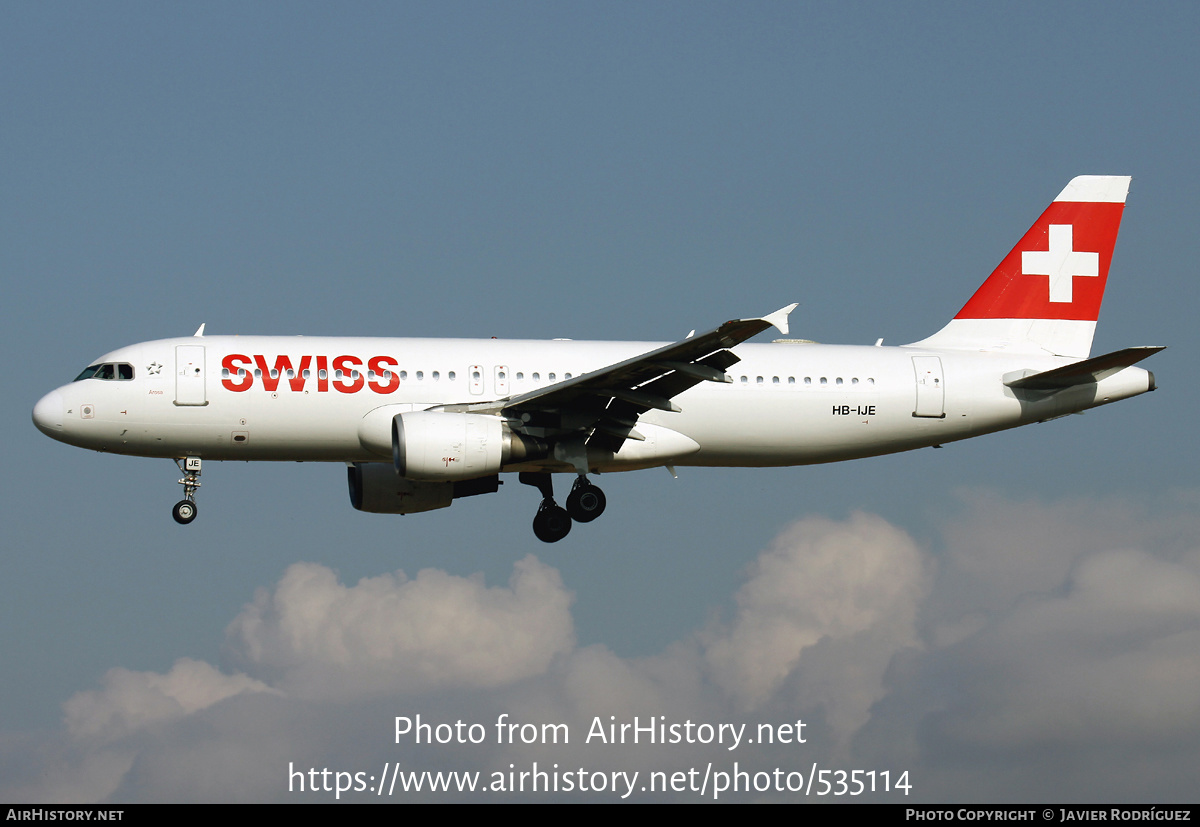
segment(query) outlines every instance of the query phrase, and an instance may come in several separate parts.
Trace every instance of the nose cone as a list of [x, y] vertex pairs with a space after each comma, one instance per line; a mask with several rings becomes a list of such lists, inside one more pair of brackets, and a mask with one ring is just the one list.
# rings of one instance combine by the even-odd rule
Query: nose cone
[[64, 404], [62, 395], [56, 390], [47, 394], [38, 401], [33, 410], [32, 418], [35, 425], [39, 430], [51, 437], [57, 438], [62, 434], [64, 418]]

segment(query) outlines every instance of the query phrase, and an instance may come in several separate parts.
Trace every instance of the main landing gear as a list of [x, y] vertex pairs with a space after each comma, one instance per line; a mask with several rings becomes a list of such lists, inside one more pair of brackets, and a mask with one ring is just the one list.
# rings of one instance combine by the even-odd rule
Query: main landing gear
[[566, 510], [574, 521], [583, 523], [590, 522], [602, 514], [606, 506], [606, 497], [601, 489], [588, 481], [585, 476], [578, 476], [566, 501]]
[[521, 472], [518, 477], [521, 483], [537, 487], [543, 496], [533, 522], [533, 530], [538, 539], [547, 543], [558, 542], [570, 532], [573, 522], [589, 522], [600, 516], [606, 505], [606, 499], [601, 489], [587, 481], [586, 477], [581, 475], [577, 478], [566, 501], [566, 508], [559, 506], [554, 499], [550, 473]]
[[200, 486], [199, 478], [201, 471], [201, 459], [197, 457], [188, 457], [174, 460], [184, 476], [178, 483], [184, 486], [184, 499], [175, 504], [172, 510], [172, 516], [177, 523], [184, 525], [191, 523], [197, 516], [197, 507], [195, 501], [195, 492]]

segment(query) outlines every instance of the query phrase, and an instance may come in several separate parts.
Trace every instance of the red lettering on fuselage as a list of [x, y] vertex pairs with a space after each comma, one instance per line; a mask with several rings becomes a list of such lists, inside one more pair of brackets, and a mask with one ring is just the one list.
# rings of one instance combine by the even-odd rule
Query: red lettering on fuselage
[[328, 365], [328, 360], [326, 356], [317, 356], [318, 382], [318, 392], [327, 392], [329, 388]]
[[316, 362], [316, 392], [327, 393], [331, 388], [342, 393], [356, 393], [366, 388], [378, 394], [392, 394], [400, 387], [399, 362], [392, 356], [375, 356], [365, 360], [360, 357], [352, 355], [340, 355], [335, 357], [306, 355], [300, 356], [296, 365], [289, 355], [280, 354], [273, 356], [273, 365], [265, 355], [229, 354], [222, 359], [222, 367], [228, 374], [222, 381], [222, 386], [229, 391], [240, 392], [249, 390], [254, 386], [256, 377], [261, 379], [261, 389], [274, 393], [279, 391], [282, 379], [287, 378], [287, 386], [292, 392], [303, 393], [311, 376], [310, 367]]
[[222, 385], [228, 390], [238, 392], [249, 390], [253, 383], [253, 375], [250, 368], [254, 363], [250, 357], [239, 354], [231, 354], [224, 357], [222, 361], [222, 367], [229, 372], [230, 377], [222, 379]]
[[311, 362], [312, 356], [301, 356], [299, 367], [294, 369], [290, 358], [286, 355], [280, 355], [276, 356], [274, 367], [268, 368], [265, 358], [257, 354], [254, 358], [260, 372], [264, 388], [268, 391], [273, 392], [277, 390], [280, 379], [284, 378], [285, 374], [292, 374], [287, 377], [292, 391], [299, 392], [303, 391], [306, 378], [304, 374]]
[[[358, 357], [345, 355], [333, 358], [334, 381], [332, 386], [341, 393], [354, 393], [362, 389], [365, 381], [364, 376], [353, 369], [362, 365], [362, 361]], [[336, 376], [339, 371], [343, 374], [341, 380]]]
[[375, 356], [368, 361], [368, 370], [374, 372], [381, 380], [386, 374], [388, 378], [386, 384], [373, 380], [368, 383], [371, 390], [377, 393], [384, 394], [393, 392], [399, 388], [399, 374], [394, 368], [398, 368], [398, 362], [390, 356]]

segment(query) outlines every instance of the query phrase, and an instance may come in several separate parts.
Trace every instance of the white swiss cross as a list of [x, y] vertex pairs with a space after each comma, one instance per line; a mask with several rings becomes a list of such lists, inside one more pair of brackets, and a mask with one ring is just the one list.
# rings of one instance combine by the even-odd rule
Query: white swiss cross
[[1050, 224], [1049, 229], [1049, 249], [1045, 251], [1026, 251], [1022, 253], [1022, 274], [1049, 276], [1049, 301], [1055, 303], [1071, 303], [1073, 299], [1073, 277], [1099, 277], [1099, 253], [1073, 251], [1073, 226], [1069, 224], [1064, 225]]

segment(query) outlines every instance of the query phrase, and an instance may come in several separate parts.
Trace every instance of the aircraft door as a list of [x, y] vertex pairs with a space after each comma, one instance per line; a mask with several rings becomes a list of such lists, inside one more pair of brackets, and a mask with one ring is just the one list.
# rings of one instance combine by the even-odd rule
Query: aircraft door
[[176, 389], [175, 406], [207, 406], [205, 383], [205, 347], [197, 345], [181, 345], [176, 347], [176, 364], [175, 369]]
[[912, 356], [916, 380], [916, 403], [913, 417], [944, 418], [944, 384], [940, 358], [935, 356]]
[[496, 395], [502, 397], [508, 395], [508, 367], [504, 365], [499, 365], [494, 367], [494, 382]]
[[481, 395], [484, 389], [483, 374], [483, 369], [481, 365], [471, 365], [469, 368], [469, 390], [472, 395]]

